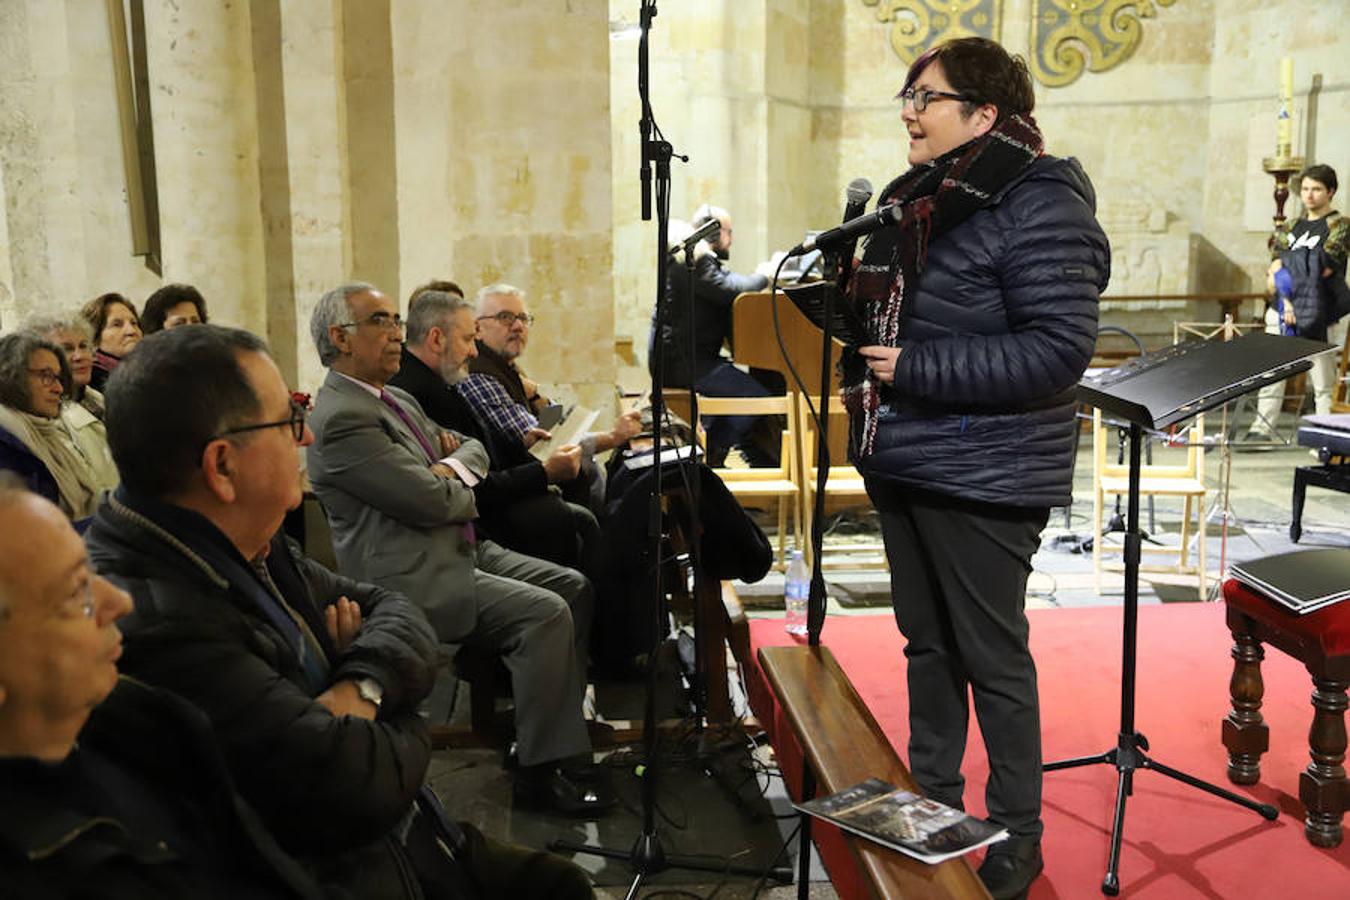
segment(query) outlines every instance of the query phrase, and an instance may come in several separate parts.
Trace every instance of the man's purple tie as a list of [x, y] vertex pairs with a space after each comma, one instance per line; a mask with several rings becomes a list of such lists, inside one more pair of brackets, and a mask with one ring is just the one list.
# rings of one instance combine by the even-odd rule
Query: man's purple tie
[[[410, 415], [396, 399], [385, 390], [380, 390], [380, 398], [387, 406], [391, 408], [417, 439], [426, 454], [428, 462], [433, 463], [438, 461], [439, 457], [434, 451], [430, 443], [422, 431], [413, 421]], [[463, 527], [463, 534], [466, 543], [472, 546], [476, 543], [476, 533], [473, 521], [467, 521]]]
[[439, 457], [422, 431], [414, 422], [409, 414], [395, 398], [385, 390], [381, 390], [380, 398], [387, 406], [391, 408], [414, 436], [422, 447], [427, 457], [427, 461], [433, 463], [438, 461]]

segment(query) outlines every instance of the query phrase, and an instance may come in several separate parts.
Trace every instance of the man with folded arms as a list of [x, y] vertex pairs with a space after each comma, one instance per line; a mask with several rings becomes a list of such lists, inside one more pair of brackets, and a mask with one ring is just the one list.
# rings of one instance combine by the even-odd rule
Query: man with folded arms
[[245, 331], [202, 325], [157, 333], [144, 341], [108, 383], [108, 442], [122, 476], [122, 485], [101, 504], [86, 539], [95, 568], [134, 597], [136, 610], [125, 619], [123, 670], [141, 681], [172, 690], [200, 708], [212, 722], [233, 779], [281, 845], [308, 864], [321, 881], [360, 899], [522, 895], [487, 887], [528, 871], [535, 891], [556, 877], [568, 896], [590, 896], [584, 875], [560, 859], [498, 844], [469, 827], [452, 824], [424, 784], [431, 746], [417, 706], [430, 691], [437, 662], [436, 638], [420, 610], [392, 591], [336, 575], [303, 556], [278, 533], [284, 516], [301, 502], [298, 450], [312, 440], [303, 400], [292, 396], [261, 340]]
[[615, 802], [603, 773], [590, 762], [591, 745], [582, 713], [587, 646], [593, 607], [592, 585], [578, 571], [513, 552], [475, 535], [477, 511], [473, 488], [488, 472], [488, 457], [480, 442], [435, 428], [412, 396], [387, 384], [400, 368], [403, 332], [396, 304], [370, 284], [350, 283], [330, 291], [315, 305], [310, 331], [328, 374], [317, 397], [313, 421], [316, 439], [308, 454], [310, 480], [328, 513], [337, 557], [344, 573], [405, 594], [423, 609], [442, 642], [482, 647], [501, 654], [512, 680], [519, 770], [516, 784], [518, 800], [572, 814], [595, 814]]

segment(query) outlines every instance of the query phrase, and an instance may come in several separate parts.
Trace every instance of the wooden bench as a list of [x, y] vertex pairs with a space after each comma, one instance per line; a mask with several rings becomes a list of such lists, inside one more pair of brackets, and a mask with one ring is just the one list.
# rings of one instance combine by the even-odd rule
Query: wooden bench
[[[815, 777], [818, 795], [834, 793], [873, 776], [917, 793], [918, 786], [827, 646], [761, 647], [758, 661], [803, 753], [806, 766]], [[990, 897], [965, 856], [932, 866], [845, 832], [841, 834], [853, 856], [862, 880], [876, 898], [986, 898]], [[811, 827], [817, 831], [832, 827], [815, 820]]]

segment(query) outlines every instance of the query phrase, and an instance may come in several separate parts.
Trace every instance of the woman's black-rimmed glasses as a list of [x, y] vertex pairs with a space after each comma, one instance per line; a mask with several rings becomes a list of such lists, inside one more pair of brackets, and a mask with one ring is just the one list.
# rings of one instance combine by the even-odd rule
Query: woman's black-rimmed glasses
[[936, 98], [952, 99], [965, 101], [969, 101], [970, 98], [963, 94], [920, 88], [907, 88], [896, 94], [896, 99], [904, 103], [912, 103], [916, 113], [923, 113], [931, 101]]

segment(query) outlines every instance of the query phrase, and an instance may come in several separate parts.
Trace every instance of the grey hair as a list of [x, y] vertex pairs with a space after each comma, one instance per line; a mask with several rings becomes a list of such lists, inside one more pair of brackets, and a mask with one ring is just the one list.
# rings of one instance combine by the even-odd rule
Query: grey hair
[[422, 345], [433, 327], [439, 327], [448, 331], [452, 319], [462, 310], [473, 310], [473, 305], [465, 298], [443, 291], [430, 290], [421, 292], [410, 304], [406, 326], [406, 343], [411, 346]]
[[316, 305], [311, 315], [310, 330], [322, 366], [329, 367], [337, 358], [340, 353], [330, 338], [330, 328], [349, 322], [351, 315], [350, 298], [365, 293], [376, 292], [377, 288], [369, 283], [356, 281], [342, 284], [324, 294]]
[[55, 331], [71, 331], [84, 336], [88, 340], [93, 341], [93, 327], [78, 309], [72, 309], [58, 313], [34, 314], [25, 319], [21, 327], [22, 330], [34, 333], [45, 337]]
[[25, 412], [32, 412], [32, 401], [29, 386], [29, 362], [34, 352], [46, 350], [54, 354], [58, 362], [64, 396], [70, 396], [73, 388], [73, 381], [68, 363], [60, 347], [40, 335], [25, 331], [0, 337], [0, 404]]
[[496, 283], [481, 288], [477, 293], [475, 299], [475, 307], [478, 315], [482, 315], [487, 298], [498, 295], [516, 296], [524, 300], [525, 292], [519, 288], [505, 283]]

